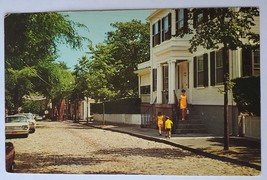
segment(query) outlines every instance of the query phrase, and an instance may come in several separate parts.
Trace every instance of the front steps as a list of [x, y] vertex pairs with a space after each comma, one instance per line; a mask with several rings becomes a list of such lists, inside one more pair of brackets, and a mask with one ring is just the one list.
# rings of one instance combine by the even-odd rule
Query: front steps
[[181, 114], [179, 114], [179, 121], [178, 119], [175, 131], [176, 134], [196, 133], [207, 133], [206, 128], [205, 130], [205, 125], [202, 123], [201, 116], [197, 111], [194, 111], [194, 108], [192, 106], [188, 108], [190, 109], [189, 110], [190, 114], [187, 115], [185, 120], [183, 122], [181, 119]]

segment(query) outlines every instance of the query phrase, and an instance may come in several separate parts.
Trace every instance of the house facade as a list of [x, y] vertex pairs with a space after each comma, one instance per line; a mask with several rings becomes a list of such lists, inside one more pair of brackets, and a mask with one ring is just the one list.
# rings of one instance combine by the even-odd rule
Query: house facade
[[[138, 75], [139, 83], [139, 95], [142, 101], [141, 110], [143, 114], [149, 114], [151, 118], [151, 122], [155, 121], [155, 116], [159, 111], [167, 115], [171, 116], [177, 107], [177, 97], [179, 97], [182, 89], [185, 89], [188, 99], [189, 109], [193, 114], [187, 116], [198, 116], [193, 118], [201, 119], [207, 131], [208, 132], [223, 135], [223, 106], [224, 102], [223, 87], [223, 80], [222, 51], [220, 48], [216, 50], [209, 50], [199, 47], [197, 51], [193, 53], [189, 53], [190, 41], [192, 34], [186, 34], [181, 38], [176, 35], [178, 31], [183, 31], [185, 26], [193, 25], [195, 22], [188, 23], [187, 16], [187, 9], [160, 9], [152, 12], [148, 18], [150, 22], [150, 60], [138, 65], [138, 70], [134, 72]], [[245, 76], [258, 76], [260, 73], [260, 66], [259, 49], [253, 50], [251, 48], [239, 49], [232, 51], [228, 51], [229, 63], [229, 79]], [[228, 97], [230, 134], [237, 134], [238, 128], [238, 111], [235, 105], [231, 92]], [[259, 17], [255, 17], [255, 22], [257, 25], [251, 30], [259, 34]], [[204, 14], [198, 14], [196, 21], [200, 21]]]

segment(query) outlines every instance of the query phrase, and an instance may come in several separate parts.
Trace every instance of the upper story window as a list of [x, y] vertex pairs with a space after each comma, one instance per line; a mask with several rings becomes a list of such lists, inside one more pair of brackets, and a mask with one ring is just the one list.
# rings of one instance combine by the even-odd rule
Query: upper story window
[[187, 25], [187, 9], [176, 9], [176, 34], [186, 33]]
[[171, 37], [171, 13], [169, 14], [162, 19], [162, 42], [166, 40], [169, 40]]
[[168, 15], [159, 20], [155, 23], [153, 24], [152, 31], [152, 45], [153, 47], [159, 44], [164, 41], [169, 40], [171, 37], [171, 13], [168, 14]]
[[208, 9], [197, 9], [193, 14], [193, 27], [195, 28], [207, 20], [208, 16]]
[[153, 32], [152, 41], [152, 45], [153, 47], [159, 44], [160, 44], [161, 34], [160, 32], [161, 20], [157, 21], [155, 24], [154, 23], [152, 28]]

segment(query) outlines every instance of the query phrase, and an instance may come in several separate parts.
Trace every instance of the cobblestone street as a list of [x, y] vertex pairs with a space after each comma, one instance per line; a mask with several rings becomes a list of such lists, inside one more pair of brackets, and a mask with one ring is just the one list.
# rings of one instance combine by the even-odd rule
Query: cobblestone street
[[85, 174], [127, 174], [150, 175], [207, 176], [213, 175], [218, 176], [237, 176], [256, 176], [260, 175], [260, 171], [252, 168], [237, 165], [197, 155], [193, 153], [161, 143], [146, 140], [121, 133], [113, 132], [107, 130], [97, 129], [68, 121], [62, 122], [38, 122], [36, 132], [32, 134], [27, 138], [21, 138], [6, 140], [13, 142], [16, 150], [16, 160], [15, 173], [30, 173]]

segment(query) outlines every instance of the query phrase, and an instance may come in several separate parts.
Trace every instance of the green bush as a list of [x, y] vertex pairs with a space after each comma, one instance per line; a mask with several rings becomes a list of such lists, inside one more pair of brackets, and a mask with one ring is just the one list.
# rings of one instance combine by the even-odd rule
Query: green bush
[[[119, 99], [114, 101], [104, 102], [105, 109], [105, 113], [108, 114], [140, 114], [140, 108], [141, 102], [140, 98], [126, 98], [124, 99]], [[92, 109], [90, 110], [94, 113], [102, 114], [103, 112], [103, 103], [95, 103], [97, 104], [92, 104]]]
[[247, 77], [237, 78], [233, 80], [234, 85], [232, 89], [233, 91], [233, 96], [236, 103], [239, 111], [244, 113], [248, 113], [252, 115], [255, 115], [260, 116], [260, 77], [255, 77], [251, 76], [253, 77]]

